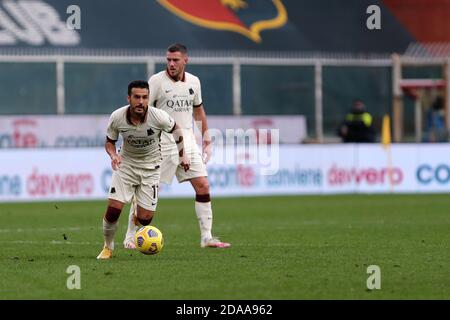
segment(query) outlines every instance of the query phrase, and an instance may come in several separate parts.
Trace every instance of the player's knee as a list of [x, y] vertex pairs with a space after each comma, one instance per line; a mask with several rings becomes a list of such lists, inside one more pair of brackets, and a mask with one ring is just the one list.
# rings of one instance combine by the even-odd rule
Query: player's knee
[[141, 218], [137, 218], [137, 219], [141, 225], [146, 226], [150, 224], [152, 220], [152, 218], [146, 219]]
[[137, 219], [141, 225], [145, 226], [150, 224], [153, 218], [154, 212], [149, 210], [144, 209], [138, 206]]
[[209, 184], [207, 180], [205, 179], [203, 179], [205, 180], [198, 184], [197, 189], [197, 194], [209, 194]]
[[124, 203], [114, 199], [109, 198], [111, 199], [108, 199], [108, 206], [114, 208], [121, 210], [123, 209]]
[[146, 211], [142, 213], [141, 214], [141, 215], [137, 217], [137, 219], [141, 225], [146, 226], [150, 224], [152, 220], [153, 216], [153, 212], [151, 211]]
[[118, 219], [121, 213], [121, 209], [109, 206], [108, 206], [107, 210], [105, 214], [104, 219], [110, 223], [115, 223]]

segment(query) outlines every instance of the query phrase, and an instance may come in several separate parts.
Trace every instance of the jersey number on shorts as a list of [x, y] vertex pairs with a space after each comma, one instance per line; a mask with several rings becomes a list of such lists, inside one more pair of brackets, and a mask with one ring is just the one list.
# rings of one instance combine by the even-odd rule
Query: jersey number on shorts
[[153, 198], [156, 199], [157, 199], [158, 193], [158, 187], [160, 186], [156, 185], [154, 185], [152, 186], [153, 192]]

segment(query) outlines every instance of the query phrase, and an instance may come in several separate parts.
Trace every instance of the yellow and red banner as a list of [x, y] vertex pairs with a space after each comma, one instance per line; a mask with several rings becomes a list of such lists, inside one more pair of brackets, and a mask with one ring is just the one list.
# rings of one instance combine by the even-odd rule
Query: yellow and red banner
[[[157, 0], [160, 4], [173, 13], [183, 19], [192, 23], [206, 28], [231, 31], [239, 33], [256, 42], [262, 42], [260, 32], [265, 29], [273, 29], [282, 27], [287, 21], [287, 12], [281, 0], [270, 0], [271, 5], [260, 6], [256, 7], [243, 0], [192, 0], [188, 1], [182, 0]], [[253, 11], [256, 20], [249, 22], [244, 22], [239, 13], [239, 11]], [[272, 15], [269, 19], [266, 15]], [[261, 15], [261, 19], [257, 18]]]

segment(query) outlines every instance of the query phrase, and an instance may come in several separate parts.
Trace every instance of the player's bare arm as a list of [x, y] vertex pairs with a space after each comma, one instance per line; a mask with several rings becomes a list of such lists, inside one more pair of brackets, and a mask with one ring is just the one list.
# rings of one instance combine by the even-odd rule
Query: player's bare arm
[[180, 164], [186, 172], [187, 171], [188, 171], [190, 167], [190, 161], [185, 151], [183, 133], [181, 127], [177, 124], [176, 123], [174, 129], [172, 133], [177, 146], [178, 152], [180, 159]]
[[105, 143], [105, 149], [108, 155], [110, 156], [111, 160], [111, 166], [113, 170], [117, 170], [120, 166], [122, 161], [121, 155], [117, 153], [115, 143], [116, 141], [107, 138], [107, 140]]
[[204, 162], [207, 163], [209, 160], [211, 156], [211, 138], [209, 135], [207, 121], [206, 117], [206, 113], [202, 105], [193, 108], [193, 116], [196, 124], [201, 126], [200, 131], [201, 129], [202, 137], [202, 146], [203, 148], [202, 153]]

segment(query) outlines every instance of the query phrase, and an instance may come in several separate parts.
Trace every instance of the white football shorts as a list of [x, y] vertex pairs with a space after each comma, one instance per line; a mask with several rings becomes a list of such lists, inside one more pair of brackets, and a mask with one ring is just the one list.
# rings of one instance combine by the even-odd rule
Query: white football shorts
[[180, 162], [178, 154], [175, 148], [175, 152], [163, 153], [163, 160], [161, 164], [161, 183], [171, 184], [175, 175], [179, 183], [195, 178], [200, 177], [207, 177], [206, 167], [203, 161], [201, 154], [198, 150], [188, 154], [190, 161], [190, 169], [187, 171], [179, 164]]
[[134, 195], [136, 195], [137, 204], [144, 209], [152, 211], [156, 211], [158, 199], [158, 187], [161, 170], [160, 168], [152, 169], [144, 169], [135, 167], [122, 163], [119, 169], [113, 172], [109, 192], [108, 198], [116, 200], [125, 203], [129, 203]]

